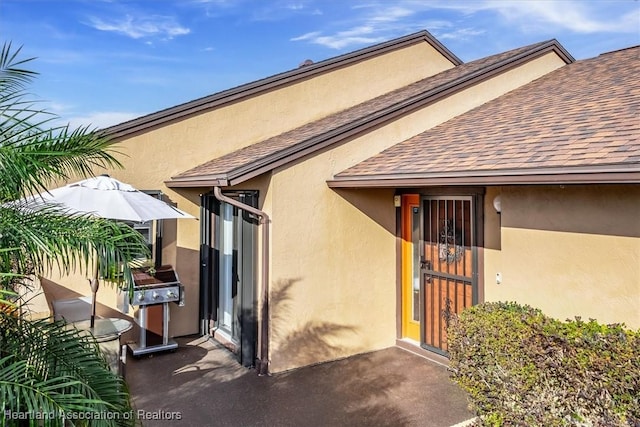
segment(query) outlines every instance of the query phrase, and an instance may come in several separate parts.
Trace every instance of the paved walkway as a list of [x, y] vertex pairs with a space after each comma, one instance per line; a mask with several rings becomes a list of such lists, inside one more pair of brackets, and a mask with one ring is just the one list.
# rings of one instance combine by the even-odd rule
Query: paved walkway
[[450, 381], [445, 367], [399, 348], [392, 348], [266, 377], [258, 377], [254, 370], [249, 370], [238, 365], [227, 350], [217, 344], [202, 338], [191, 339], [180, 338], [177, 351], [143, 356], [137, 359], [128, 354], [126, 374], [136, 409], [148, 419], [142, 421], [144, 426], [399, 426], [443, 427], [454, 425], [469, 419], [473, 416], [467, 409], [466, 396]]

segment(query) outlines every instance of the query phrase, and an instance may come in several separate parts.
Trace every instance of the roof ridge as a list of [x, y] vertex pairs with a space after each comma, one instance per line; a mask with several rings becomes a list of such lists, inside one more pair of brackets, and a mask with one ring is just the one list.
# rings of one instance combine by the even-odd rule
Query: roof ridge
[[[614, 50], [601, 53], [597, 56], [604, 56], [617, 53], [624, 51], [629, 50], [640, 48], [640, 44], [636, 45], [635, 45], [622, 48]], [[593, 58], [588, 58], [591, 59]]]

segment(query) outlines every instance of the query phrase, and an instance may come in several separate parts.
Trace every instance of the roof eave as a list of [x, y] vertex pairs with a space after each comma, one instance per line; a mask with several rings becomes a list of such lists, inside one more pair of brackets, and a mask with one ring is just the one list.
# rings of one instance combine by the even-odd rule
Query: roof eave
[[326, 182], [330, 188], [391, 188], [410, 187], [480, 185], [484, 186], [501, 185], [533, 185], [556, 184], [640, 184], [640, 165], [636, 165], [600, 168], [580, 168], [573, 170], [568, 168], [557, 170], [534, 169], [523, 171], [504, 171], [481, 173], [475, 172], [453, 172], [433, 174], [409, 174], [350, 176], [340, 176]]
[[193, 177], [172, 177], [171, 179], [164, 182], [168, 188], [184, 188], [207, 187], [227, 187], [229, 184], [229, 179], [221, 177], [195, 176]]

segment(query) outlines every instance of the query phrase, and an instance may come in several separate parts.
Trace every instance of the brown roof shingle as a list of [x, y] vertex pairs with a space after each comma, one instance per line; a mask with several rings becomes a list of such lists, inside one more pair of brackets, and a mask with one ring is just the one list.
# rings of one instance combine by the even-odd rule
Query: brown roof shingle
[[523, 47], [460, 65], [453, 68], [340, 112], [212, 160], [180, 174], [172, 178], [168, 185], [175, 186], [179, 183], [200, 180], [241, 181], [278, 166], [284, 162], [291, 161], [313, 150], [324, 147], [323, 143], [334, 143], [349, 136], [352, 131], [361, 130], [368, 125], [391, 119], [393, 114], [405, 114], [407, 107], [414, 108], [420, 103], [431, 102], [451, 90], [458, 90], [467, 84], [475, 83], [494, 72], [501, 71], [522, 60], [528, 60], [532, 56], [554, 50], [569, 62], [573, 60], [555, 40]]
[[340, 182], [366, 180], [424, 179], [463, 176], [513, 175], [532, 173], [552, 174], [592, 171], [618, 173], [626, 171], [640, 173], [640, 46], [601, 55], [595, 58], [575, 62], [554, 71], [526, 85], [388, 149], [338, 174], [330, 185], [341, 186]]

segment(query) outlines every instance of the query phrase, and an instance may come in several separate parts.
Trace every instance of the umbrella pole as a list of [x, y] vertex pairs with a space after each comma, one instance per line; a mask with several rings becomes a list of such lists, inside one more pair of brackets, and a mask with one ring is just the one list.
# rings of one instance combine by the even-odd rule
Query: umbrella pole
[[90, 285], [92, 293], [92, 302], [90, 322], [90, 328], [92, 329], [94, 328], [96, 311], [96, 299], [97, 293], [99, 286], [98, 273], [99, 275], [99, 261], [96, 257], [94, 276], [90, 281]]

